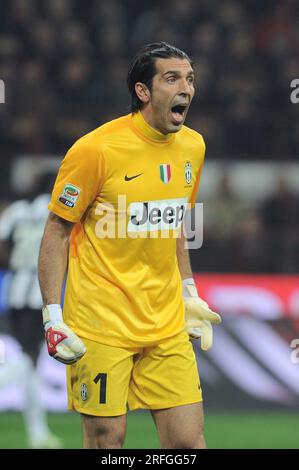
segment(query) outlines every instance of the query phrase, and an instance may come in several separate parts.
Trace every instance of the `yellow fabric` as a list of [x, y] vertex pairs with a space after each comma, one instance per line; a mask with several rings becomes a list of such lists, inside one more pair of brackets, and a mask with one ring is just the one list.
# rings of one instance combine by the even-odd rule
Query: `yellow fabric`
[[[48, 210], [67, 220], [76, 223], [71, 236], [68, 274], [64, 308], [64, 321], [80, 336], [106, 344], [118, 346], [145, 346], [175, 335], [184, 329], [184, 307], [181, 289], [181, 281], [176, 258], [176, 225], [180, 209], [187, 201], [194, 202], [204, 157], [205, 146], [201, 135], [185, 126], [176, 134], [164, 135], [147, 125], [141, 113], [121, 117], [102, 126], [78, 140], [68, 152], [61, 165]], [[149, 231], [139, 231], [134, 214], [137, 206], [143, 208], [148, 206], [151, 219], [143, 227], [149, 227]], [[114, 218], [119, 226], [124, 223], [112, 238], [103, 238], [103, 230]], [[170, 165], [171, 176], [168, 182], [163, 181], [166, 165]], [[193, 169], [190, 182], [186, 176], [186, 163]], [[119, 195], [125, 196], [126, 200], [122, 207], [118, 199]], [[164, 238], [168, 227], [174, 227], [169, 230], [169, 238]], [[70, 197], [68, 185], [75, 196]], [[163, 179], [161, 175], [161, 164], [164, 169]], [[117, 209], [114, 215], [113, 208]]]
[[117, 416], [127, 413], [127, 405], [131, 411], [139, 408], [150, 409], [160, 409], [195, 403], [202, 401], [202, 394], [193, 347], [185, 331], [156, 345], [145, 348], [119, 348], [84, 339], [83, 340], [87, 348], [85, 356], [77, 363], [67, 367], [68, 408], [82, 413], [97, 416]]

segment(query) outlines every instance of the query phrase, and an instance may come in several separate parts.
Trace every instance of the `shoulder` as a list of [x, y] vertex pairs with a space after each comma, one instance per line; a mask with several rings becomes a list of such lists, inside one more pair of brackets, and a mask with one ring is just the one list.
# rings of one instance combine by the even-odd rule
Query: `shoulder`
[[127, 131], [130, 126], [130, 114], [108, 122], [104, 124], [78, 139], [68, 150], [62, 163], [65, 168], [68, 168], [78, 166], [89, 171], [93, 168], [102, 172], [103, 172], [106, 164], [107, 149], [111, 148], [111, 144], [118, 143], [122, 140], [124, 140], [124, 136], [127, 135]]
[[74, 143], [73, 147], [85, 147], [100, 146], [100, 145], [110, 141], [112, 139], [116, 138], [130, 127], [130, 115], [126, 115], [128, 116], [123, 116], [103, 124], [97, 128], [87, 134], [83, 136]]
[[183, 126], [181, 132], [182, 137], [192, 144], [197, 146], [205, 150], [205, 142], [203, 136], [199, 133], [193, 129], [190, 128], [186, 126]]

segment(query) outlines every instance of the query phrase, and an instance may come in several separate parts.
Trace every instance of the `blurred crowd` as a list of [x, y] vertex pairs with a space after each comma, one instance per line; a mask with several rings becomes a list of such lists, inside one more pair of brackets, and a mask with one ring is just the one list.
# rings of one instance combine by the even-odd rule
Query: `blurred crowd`
[[218, 190], [212, 198], [204, 202], [203, 221], [203, 244], [200, 250], [190, 250], [191, 259], [194, 270], [208, 272], [238, 272], [261, 273], [299, 273], [299, 247], [298, 243], [299, 225], [299, 192], [294, 191], [283, 177], [279, 178], [273, 193], [255, 203], [242, 199], [234, 193], [228, 173], [221, 179]]
[[1, 157], [10, 156], [19, 153], [63, 153], [78, 137], [113, 117], [127, 113], [130, 100], [126, 87], [126, 73], [129, 60], [142, 45], [152, 41], [165, 40], [187, 51], [195, 60], [197, 75], [197, 96], [188, 123], [205, 135], [210, 158], [260, 158], [267, 159], [296, 158], [299, 147], [299, 107], [290, 102], [290, 81], [298, 76], [299, 38], [298, 20], [299, 4], [296, 0], [270, 0], [261, 2], [257, 0], [225, 0], [221, 2], [214, 0], [88, 0], [0, 0], [0, 77], [6, 83], [6, 104], [0, 108]]
[[[203, 134], [207, 144], [207, 159], [269, 160], [273, 161], [296, 160], [299, 152], [299, 106], [290, 102], [290, 82], [299, 76], [299, 3], [295, 0], [224, 0], [220, 2], [212, 0], [91, 0], [84, 2], [77, 0], [0, 0], [0, 79], [5, 81], [6, 103], [0, 105], [0, 199], [7, 196], [11, 160], [17, 155], [33, 155], [40, 159], [44, 155], [62, 156], [75, 140], [106, 121], [128, 112], [130, 99], [126, 86], [126, 74], [129, 61], [138, 49], [148, 42], [165, 40], [186, 51], [194, 58], [197, 80], [197, 94], [186, 123]], [[198, 270], [295, 272], [299, 264], [298, 248], [296, 244], [296, 228], [298, 234], [298, 195], [291, 193], [283, 180], [279, 183], [276, 192], [257, 207], [247, 207], [232, 192], [228, 178], [224, 177], [219, 192], [214, 199], [206, 203], [205, 241], [202, 249], [190, 255]]]

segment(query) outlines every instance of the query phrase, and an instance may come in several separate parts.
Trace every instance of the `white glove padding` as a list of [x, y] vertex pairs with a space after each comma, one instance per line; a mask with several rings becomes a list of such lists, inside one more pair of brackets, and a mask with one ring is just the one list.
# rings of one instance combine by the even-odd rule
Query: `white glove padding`
[[43, 320], [45, 331], [45, 336], [49, 355], [53, 357], [60, 362], [67, 364], [73, 364], [79, 360], [86, 352], [86, 348], [81, 339], [63, 322], [61, 306], [57, 304], [52, 304], [47, 306], [43, 310]]
[[201, 347], [203, 350], [207, 350], [211, 348], [213, 343], [213, 332], [211, 323], [219, 324], [222, 321], [220, 315], [212, 311], [206, 302], [199, 297], [193, 279], [188, 279], [183, 281], [183, 292], [185, 307], [185, 312], [186, 326], [189, 336], [195, 339], [201, 337]]

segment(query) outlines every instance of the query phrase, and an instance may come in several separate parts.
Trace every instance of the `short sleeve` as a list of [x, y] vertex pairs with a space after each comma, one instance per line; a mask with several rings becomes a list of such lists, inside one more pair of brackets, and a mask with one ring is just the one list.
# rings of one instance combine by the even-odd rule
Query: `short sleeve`
[[61, 164], [53, 190], [50, 203], [48, 207], [51, 212], [68, 221], [76, 223], [80, 221], [89, 206], [93, 203], [100, 191], [103, 183], [104, 175], [104, 158], [99, 146], [93, 139], [84, 137], [74, 144], [67, 153]]

